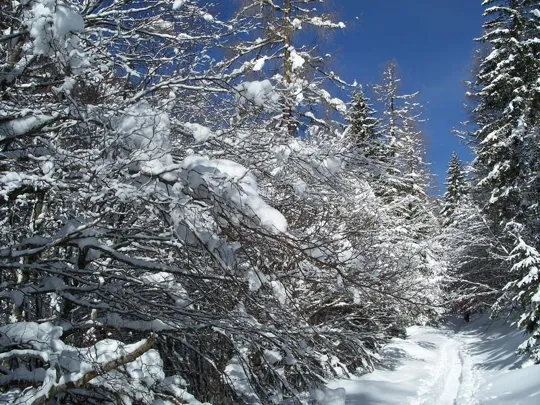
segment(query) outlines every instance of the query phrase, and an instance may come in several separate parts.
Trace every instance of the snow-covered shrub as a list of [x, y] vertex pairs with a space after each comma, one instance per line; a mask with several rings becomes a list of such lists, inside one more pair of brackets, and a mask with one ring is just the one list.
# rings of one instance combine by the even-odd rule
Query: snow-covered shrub
[[[326, 110], [343, 112], [344, 105], [322, 86], [327, 77], [340, 84], [336, 75], [321, 75], [310, 83], [308, 67], [318, 65], [306, 46], [289, 47], [277, 59], [286, 62], [288, 75], [264, 77], [274, 61], [247, 60], [261, 48], [255, 42], [247, 54], [215, 63], [215, 48], [238, 33], [259, 27], [236, 15], [226, 24], [194, 1], [107, 2], [94, 6], [74, 1], [34, 0], [11, 5], [11, 40], [1, 42], [3, 101], [0, 119], [0, 233], [4, 236], [0, 242], [0, 297], [1, 356], [7, 360], [0, 382], [1, 391], [13, 402], [42, 403], [50, 399], [73, 403], [144, 403], [155, 404], [213, 402], [274, 404], [286, 399], [294, 401], [318, 390], [326, 378], [371, 370], [379, 344], [403, 328], [434, 302], [435, 267], [429, 239], [419, 236], [429, 221], [416, 212], [407, 217], [400, 210], [411, 195], [401, 196], [389, 210], [377, 184], [360, 167], [367, 160], [358, 150], [350, 151], [335, 136], [341, 127], [317, 113]], [[294, 24], [341, 28], [323, 16], [312, 16]], [[300, 121], [303, 140], [291, 132]], [[259, 79], [246, 75], [248, 65]]]

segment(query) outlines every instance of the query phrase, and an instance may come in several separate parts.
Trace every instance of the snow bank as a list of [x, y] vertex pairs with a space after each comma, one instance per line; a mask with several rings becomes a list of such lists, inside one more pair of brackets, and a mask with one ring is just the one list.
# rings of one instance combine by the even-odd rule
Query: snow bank
[[540, 365], [536, 365], [526, 356], [515, 354], [518, 348], [527, 336], [512, 324], [515, 316], [493, 321], [483, 316], [466, 323], [460, 320], [455, 320], [451, 325], [459, 334], [460, 339], [464, 342], [473, 360], [477, 392], [475, 396], [479, 404], [502, 405], [536, 405], [540, 403]]
[[345, 405], [346, 397], [346, 390], [340, 386], [339, 388], [333, 389], [315, 390], [311, 395], [312, 399], [316, 404], [323, 405]]

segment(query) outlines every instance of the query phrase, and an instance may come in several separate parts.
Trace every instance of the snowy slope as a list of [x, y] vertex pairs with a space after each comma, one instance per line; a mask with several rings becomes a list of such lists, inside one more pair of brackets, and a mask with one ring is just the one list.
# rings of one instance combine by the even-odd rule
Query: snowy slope
[[325, 405], [360, 405], [383, 404], [437, 405], [540, 405], [540, 369], [525, 358], [515, 354], [516, 347], [524, 340], [523, 334], [509, 324], [501, 321], [493, 323], [484, 316], [467, 324], [460, 320], [451, 320], [447, 326], [442, 328], [422, 327], [413, 327], [408, 329], [408, 339], [394, 339], [383, 351], [382, 366], [372, 373], [353, 380], [335, 381], [328, 386], [331, 390], [345, 389], [347, 398], [337, 398], [321, 401]]

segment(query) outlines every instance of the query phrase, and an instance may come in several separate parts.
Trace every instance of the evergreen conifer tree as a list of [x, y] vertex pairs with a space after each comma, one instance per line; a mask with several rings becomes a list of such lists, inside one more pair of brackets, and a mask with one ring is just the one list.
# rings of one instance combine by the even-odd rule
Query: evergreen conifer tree
[[[397, 76], [397, 64], [391, 63], [384, 71], [382, 83], [373, 87], [382, 110], [378, 131], [382, 140], [383, 151], [381, 155], [384, 171], [373, 188], [383, 201], [385, 205], [392, 222], [390, 228], [395, 236], [395, 243], [401, 246], [403, 254], [415, 256], [415, 262], [409, 272], [418, 279], [435, 280], [439, 271], [438, 260], [440, 247], [435, 239], [439, 232], [433, 205], [427, 193], [429, 182], [428, 166], [425, 160], [425, 152], [421, 130], [420, 105], [416, 100], [418, 93], [404, 94], [400, 92], [401, 79]], [[425, 285], [426, 290], [432, 290], [432, 286]]]
[[349, 125], [346, 131], [346, 137], [352, 146], [360, 147], [364, 150], [366, 155], [373, 155], [380, 147], [378, 137], [378, 120], [375, 116], [376, 112], [372, 107], [362, 88], [360, 88], [353, 93], [352, 99], [347, 112], [346, 119]]
[[491, 53], [481, 62], [476, 81], [477, 90], [474, 95], [479, 103], [473, 112], [479, 129], [473, 133], [475, 140], [477, 157], [474, 164], [479, 190], [485, 194], [487, 211], [491, 220], [501, 233], [507, 223], [516, 220], [522, 223], [531, 213], [526, 210], [534, 204], [524, 204], [523, 193], [530, 183], [531, 161], [536, 161], [537, 157], [531, 156], [531, 152], [536, 150], [537, 136], [533, 136], [534, 127], [538, 125], [540, 94], [537, 84], [540, 72], [540, 45], [538, 41], [540, 26], [540, 16], [534, 10], [538, 2], [527, 0], [490, 0], [483, 2], [487, 7], [485, 15], [491, 19], [484, 24], [484, 35], [478, 40], [491, 46]]
[[516, 303], [522, 306], [523, 312], [518, 324], [532, 334], [531, 338], [521, 347], [538, 358], [536, 346], [539, 335], [538, 310], [537, 303], [538, 299], [539, 227], [539, 178], [538, 174], [540, 157], [538, 146], [540, 107], [540, 89], [537, 84], [540, 77], [540, 14], [537, 0], [486, 0], [483, 4], [487, 7], [485, 13], [489, 20], [484, 25], [484, 35], [478, 40], [487, 45], [490, 52], [481, 62], [472, 94], [478, 103], [473, 112], [478, 129], [473, 133], [476, 155], [474, 165], [477, 186], [488, 224], [498, 242], [499, 249], [493, 257], [499, 256], [500, 270], [499, 279], [508, 281], [501, 297], [494, 308], [496, 312], [507, 307], [515, 307]]
[[521, 315], [517, 323], [520, 328], [525, 329], [530, 336], [527, 340], [520, 345], [519, 349], [521, 352], [530, 354], [536, 362], [540, 362], [540, 325], [539, 321], [540, 317], [540, 252], [533, 246], [525, 241], [520, 234], [522, 227], [516, 226], [517, 230], [515, 236], [516, 243], [509, 258], [512, 265], [512, 273], [516, 274], [517, 278], [505, 286], [505, 294], [501, 300], [504, 304], [504, 299], [507, 295], [520, 304], [522, 311]]
[[468, 186], [463, 167], [455, 151], [452, 155], [447, 172], [447, 182], [446, 180], [447, 189], [443, 198], [443, 207], [441, 211], [443, 226], [449, 226], [455, 219], [454, 214], [459, 204], [467, 193]]
[[386, 174], [384, 179], [383, 198], [396, 210], [396, 214], [405, 218], [413, 219], [430, 211], [424, 208], [428, 204], [427, 191], [429, 183], [429, 173], [427, 164], [425, 160], [425, 152], [420, 125], [422, 121], [420, 117], [421, 106], [416, 100], [418, 96], [418, 92], [410, 94], [401, 94], [400, 89], [401, 80], [398, 76], [396, 63], [391, 62], [383, 73], [383, 80], [381, 84], [374, 86], [374, 91], [383, 109], [381, 115], [379, 130], [384, 143], [384, 150], [382, 154], [385, 160]]

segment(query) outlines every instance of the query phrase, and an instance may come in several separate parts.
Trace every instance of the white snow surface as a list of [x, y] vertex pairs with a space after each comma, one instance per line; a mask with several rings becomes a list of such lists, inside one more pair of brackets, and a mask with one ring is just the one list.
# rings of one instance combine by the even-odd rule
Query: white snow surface
[[166, 171], [173, 163], [170, 152], [171, 148], [169, 139], [170, 135], [170, 120], [168, 114], [160, 112], [150, 106], [148, 102], [143, 101], [131, 107], [118, 119], [115, 125], [119, 143], [124, 150], [131, 155], [132, 160], [139, 162], [137, 168], [148, 174], [156, 175], [160, 174], [167, 180], [174, 181], [177, 177]]
[[266, 60], [266, 56], [264, 56], [256, 60], [252, 69], [254, 71], [261, 71], [263, 68]]
[[339, 380], [328, 384], [331, 390], [344, 389], [346, 393], [345, 401], [342, 397], [322, 399], [318, 402], [325, 405], [390, 405], [534, 405], [540, 404], [540, 367], [523, 356], [517, 355], [515, 351], [524, 338], [523, 334], [508, 322], [498, 321], [494, 322], [483, 316], [468, 323], [452, 318], [444, 328], [422, 327], [412, 327], [407, 330], [408, 339], [393, 339], [382, 351], [381, 365], [372, 373], [349, 380]]
[[53, 117], [45, 115], [30, 115], [22, 117], [16, 118], [7, 121], [0, 124], [0, 140], [17, 137], [31, 132], [37, 129], [48, 122], [53, 121]]
[[305, 64], [305, 60], [301, 55], [300, 56], [292, 46], [290, 49], [290, 60], [293, 72], [301, 68]]
[[[236, 391], [241, 394], [248, 403], [255, 405], [261, 404], [260, 399], [255, 392], [254, 388], [251, 384], [250, 379], [243, 364], [243, 360], [238, 356], [234, 356], [227, 365], [224, 371], [227, 377], [227, 382], [233, 386]], [[244, 354], [246, 354], [246, 349], [239, 350]]]

